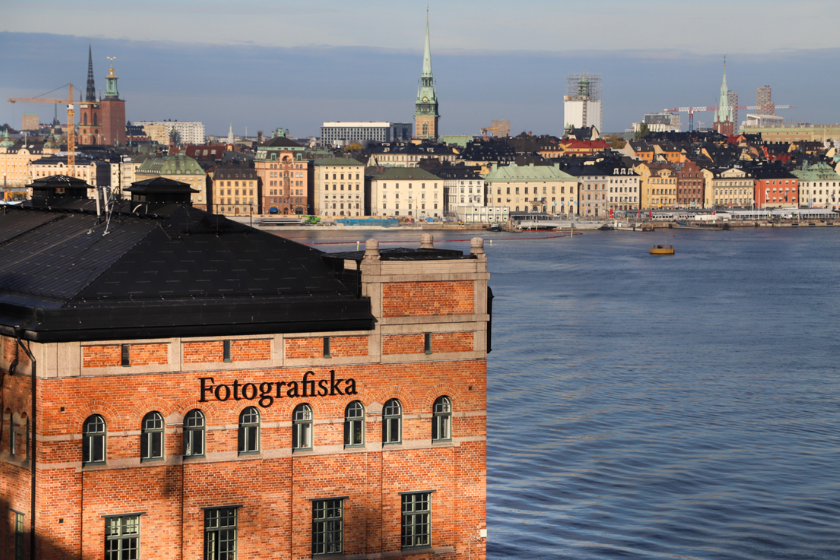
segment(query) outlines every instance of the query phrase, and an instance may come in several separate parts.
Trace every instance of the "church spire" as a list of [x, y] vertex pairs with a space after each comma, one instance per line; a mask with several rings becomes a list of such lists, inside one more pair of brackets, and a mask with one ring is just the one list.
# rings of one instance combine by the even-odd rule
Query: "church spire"
[[415, 137], [420, 138], [435, 138], [439, 135], [438, 126], [439, 115], [438, 110], [438, 103], [432, 71], [430, 47], [429, 18], [428, 4], [425, 39], [423, 66], [416, 102], [415, 121]]
[[89, 56], [88, 75], [87, 79], [86, 100], [88, 102], [96, 102], [96, 91], [93, 71], [92, 52], [92, 48], [89, 40]]
[[430, 49], [429, 17], [428, 4], [427, 6], [427, 16], [426, 27], [425, 42], [422, 77], [427, 78], [433, 78]]
[[724, 52], [724, 58], [723, 77], [720, 92], [718, 107], [714, 114], [714, 129], [723, 134], [728, 135], [734, 134], [734, 108], [729, 101], [729, 91], [727, 83], [726, 66], [726, 55]]

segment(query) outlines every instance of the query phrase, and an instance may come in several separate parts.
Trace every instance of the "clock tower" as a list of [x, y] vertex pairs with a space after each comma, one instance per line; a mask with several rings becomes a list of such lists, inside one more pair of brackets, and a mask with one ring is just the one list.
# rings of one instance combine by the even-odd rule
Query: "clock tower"
[[422, 73], [416, 101], [415, 122], [415, 137], [422, 139], [436, 139], [439, 135], [438, 123], [440, 116], [438, 110], [438, 100], [436, 94], [432, 70], [430, 48], [429, 23], [428, 8], [427, 10], [425, 44]]

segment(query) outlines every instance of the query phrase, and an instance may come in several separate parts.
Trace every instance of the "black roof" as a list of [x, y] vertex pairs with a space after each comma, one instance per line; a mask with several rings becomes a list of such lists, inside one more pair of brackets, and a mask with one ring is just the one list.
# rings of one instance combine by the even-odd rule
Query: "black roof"
[[131, 214], [127, 200], [109, 220], [96, 216], [94, 200], [77, 201], [56, 208], [6, 207], [0, 215], [0, 333], [38, 341], [106, 340], [155, 337], [361, 330], [374, 328], [369, 299], [357, 297], [357, 293], [337, 279], [320, 251], [187, 206], [167, 205], [152, 215]]
[[181, 194], [198, 193], [199, 191], [191, 188], [188, 184], [163, 177], [157, 177], [132, 183], [132, 186], [125, 189], [125, 191], [133, 193], [144, 194], [172, 193]]
[[31, 184], [25, 186], [29, 188], [44, 189], [73, 188], [85, 188], [83, 189], [94, 188], [82, 179], [65, 175], [52, 175], [52, 176], [36, 178]]
[[273, 138], [268, 142], [264, 144], [264, 146], [273, 147], [296, 147], [300, 149], [301, 145], [286, 137], [282, 136], [278, 136]]

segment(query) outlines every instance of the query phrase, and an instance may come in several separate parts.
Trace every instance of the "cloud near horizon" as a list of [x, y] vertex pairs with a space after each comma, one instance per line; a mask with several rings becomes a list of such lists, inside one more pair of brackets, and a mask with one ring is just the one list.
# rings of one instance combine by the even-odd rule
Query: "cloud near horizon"
[[[231, 122], [237, 135], [285, 127], [295, 136], [317, 135], [322, 121], [386, 120], [404, 122], [413, 121], [414, 102], [422, 61], [421, 51], [363, 47], [284, 47], [112, 39], [92, 40], [97, 87], [103, 89], [108, 66], [107, 56], [116, 56], [115, 68], [129, 120], [198, 120], [205, 123], [208, 134], [226, 134]], [[603, 76], [604, 130], [621, 132], [645, 113], [683, 105], [716, 105], [722, 72], [722, 57], [666, 49], [580, 50], [561, 53], [546, 51], [489, 51], [477, 49], [437, 49], [433, 49], [433, 64], [441, 106], [443, 134], [476, 134], [493, 119], [510, 119], [513, 131], [562, 134], [564, 74], [586, 70]], [[727, 72], [729, 88], [739, 93], [741, 105], [755, 104], [755, 87], [772, 85], [774, 103], [795, 105], [797, 109], [781, 112], [788, 120], [820, 123], [837, 120], [834, 99], [840, 79], [830, 70], [840, 51], [836, 49], [796, 49], [768, 54], [728, 54]], [[1, 98], [38, 95], [71, 81], [78, 87], [86, 84], [88, 39], [69, 35], [0, 32], [0, 59], [5, 78], [0, 85]], [[0, 121], [19, 126], [22, 112], [39, 112], [42, 121], [51, 120], [53, 108], [47, 106], [2, 103]], [[709, 121], [712, 115], [700, 114], [695, 119]]]

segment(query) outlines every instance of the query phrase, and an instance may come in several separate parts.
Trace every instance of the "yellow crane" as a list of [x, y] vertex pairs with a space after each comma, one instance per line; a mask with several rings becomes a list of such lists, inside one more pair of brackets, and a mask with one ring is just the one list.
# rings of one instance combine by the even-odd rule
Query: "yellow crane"
[[67, 103], [67, 141], [68, 157], [67, 161], [68, 167], [68, 176], [75, 176], [75, 125], [73, 99], [73, 86], [71, 82], [67, 99], [53, 98], [44, 98], [40, 97], [30, 98], [14, 97], [7, 99], [11, 103], [50, 103], [52, 104]]
[[498, 130], [502, 127], [496, 126], [494, 127], [484, 127], [480, 129], [481, 133], [482, 136], [486, 136], [487, 132]]

